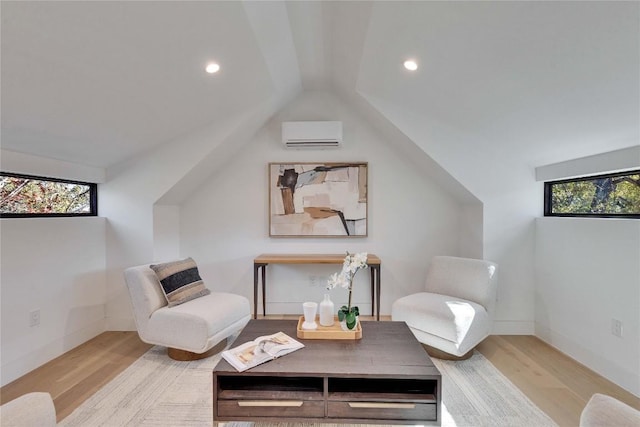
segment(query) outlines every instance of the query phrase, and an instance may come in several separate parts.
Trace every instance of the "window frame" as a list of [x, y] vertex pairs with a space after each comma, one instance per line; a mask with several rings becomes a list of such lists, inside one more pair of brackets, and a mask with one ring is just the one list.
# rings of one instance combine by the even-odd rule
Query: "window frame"
[[555, 213], [551, 212], [552, 196], [552, 185], [561, 184], [573, 182], [590, 181], [603, 178], [612, 178], [622, 176], [640, 174], [640, 169], [633, 169], [627, 171], [603, 174], [586, 176], [560, 180], [548, 181], [544, 181], [544, 217], [567, 217], [590, 218], [617, 218], [640, 219], [640, 213], [636, 214], [595, 213]]
[[0, 171], [0, 175], [17, 178], [63, 183], [68, 184], [83, 185], [89, 187], [89, 212], [82, 213], [4, 213], [0, 212], [0, 218], [41, 218], [64, 217], [93, 217], [98, 216], [98, 204], [97, 183], [93, 183], [81, 181], [65, 179], [31, 175]]

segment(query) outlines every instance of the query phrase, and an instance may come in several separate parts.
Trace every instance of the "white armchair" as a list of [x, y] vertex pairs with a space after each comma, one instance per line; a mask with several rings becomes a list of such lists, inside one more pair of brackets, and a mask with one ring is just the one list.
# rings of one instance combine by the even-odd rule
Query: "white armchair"
[[581, 413], [579, 427], [635, 427], [640, 425], [640, 411], [620, 401], [613, 397], [598, 393], [594, 393]]
[[438, 256], [433, 258], [427, 272], [425, 291], [403, 297], [395, 301], [392, 306], [392, 321], [405, 321], [415, 336], [426, 348], [433, 357], [456, 359], [464, 359], [470, 357], [475, 346], [490, 334], [493, 320], [493, 313], [496, 297], [496, 264], [482, 260], [443, 256]]
[[218, 352], [224, 347], [227, 338], [243, 328], [251, 318], [249, 300], [243, 296], [229, 293], [215, 292], [196, 298], [170, 308], [155, 272], [147, 264], [126, 269], [124, 273], [133, 308], [133, 313], [138, 333], [143, 342], [168, 347], [168, 355], [175, 360], [194, 360], [207, 357]]
[[0, 424], [3, 427], [25, 427], [29, 426], [40, 427], [54, 427], [57, 425], [56, 420], [56, 410], [51, 395], [46, 392], [31, 392], [23, 395], [0, 406]]

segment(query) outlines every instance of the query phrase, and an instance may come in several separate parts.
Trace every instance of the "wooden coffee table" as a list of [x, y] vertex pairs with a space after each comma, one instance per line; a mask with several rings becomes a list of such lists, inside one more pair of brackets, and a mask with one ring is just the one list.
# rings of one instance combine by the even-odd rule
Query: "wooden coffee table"
[[272, 421], [295, 422], [419, 424], [441, 425], [441, 375], [422, 346], [415, 338], [404, 322], [362, 322], [363, 338], [359, 340], [303, 340], [296, 337], [297, 320], [250, 320], [235, 342], [234, 347], [259, 336], [281, 331], [304, 343], [305, 348], [240, 373], [222, 358], [213, 371], [213, 422], [236, 421]]

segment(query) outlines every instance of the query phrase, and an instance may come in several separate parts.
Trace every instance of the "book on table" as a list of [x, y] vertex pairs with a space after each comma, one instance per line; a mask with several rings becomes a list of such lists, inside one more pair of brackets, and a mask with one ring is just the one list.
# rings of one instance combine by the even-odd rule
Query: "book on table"
[[281, 331], [274, 334], [262, 336], [238, 346], [222, 352], [222, 357], [240, 372], [277, 358], [297, 350], [304, 347], [304, 345]]

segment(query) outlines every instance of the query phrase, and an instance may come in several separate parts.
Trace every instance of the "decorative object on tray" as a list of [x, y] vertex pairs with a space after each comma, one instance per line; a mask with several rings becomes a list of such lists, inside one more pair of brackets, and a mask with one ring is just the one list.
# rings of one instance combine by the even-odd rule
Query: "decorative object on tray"
[[329, 294], [325, 294], [324, 299], [319, 305], [319, 322], [321, 326], [332, 326], [334, 323], [334, 304], [331, 300]]
[[317, 312], [318, 304], [314, 302], [304, 302], [303, 305], [303, 311], [305, 320], [301, 328], [308, 330], [312, 330], [317, 329], [317, 325], [315, 321]]
[[352, 254], [347, 252], [344, 261], [342, 269], [340, 273], [335, 273], [328, 279], [327, 289], [332, 289], [339, 285], [344, 288], [349, 290], [348, 305], [341, 307], [338, 312], [338, 318], [341, 323], [344, 322], [344, 327], [349, 330], [353, 330], [358, 323], [359, 309], [356, 305], [352, 307], [352, 296], [353, 280], [357, 272], [368, 267], [367, 262], [367, 252]]
[[309, 339], [314, 340], [318, 339], [331, 340], [357, 340], [362, 338], [362, 325], [359, 321], [353, 330], [343, 329], [336, 316], [334, 316], [334, 322], [332, 326], [324, 326], [320, 325], [314, 330], [307, 330], [302, 328], [304, 321], [304, 317], [300, 316], [298, 321], [297, 330], [297, 337], [301, 339]]
[[222, 357], [240, 372], [277, 358], [297, 350], [304, 347], [304, 345], [281, 331], [271, 335], [261, 336], [252, 341], [247, 342], [239, 346], [222, 352]]
[[358, 315], [359, 317], [358, 307], [355, 307], [355, 322], [352, 327], [350, 327], [351, 323], [347, 323], [346, 317], [342, 320], [340, 320], [340, 325], [342, 329], [346, 331], [355, 329], [358, 323]]

